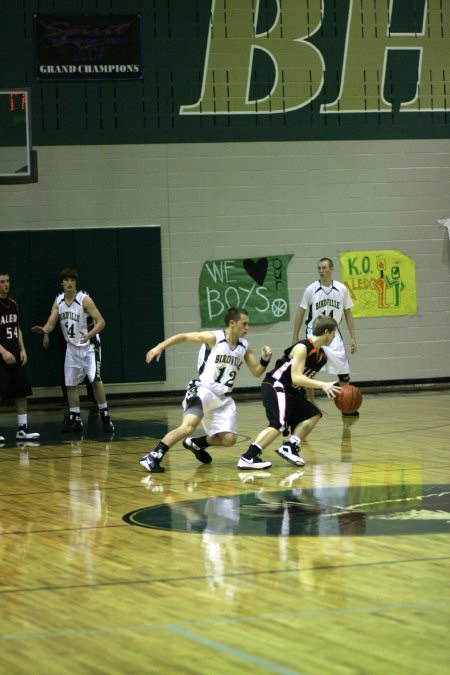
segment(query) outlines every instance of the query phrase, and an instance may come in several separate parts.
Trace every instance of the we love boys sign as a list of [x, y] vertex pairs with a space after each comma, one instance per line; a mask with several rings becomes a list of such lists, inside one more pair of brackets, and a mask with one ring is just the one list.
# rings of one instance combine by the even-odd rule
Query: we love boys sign
[[199, 283], [199, 295], [202, 327], [207, 328], [222, 327], [223, 317], [228, 307], [239, 306], [248, 310], [251, 324], [264, 324], [290, 320], [288, 295], [287, 268], [293, 254], [255, 258], [205, 261], [202, 268]]

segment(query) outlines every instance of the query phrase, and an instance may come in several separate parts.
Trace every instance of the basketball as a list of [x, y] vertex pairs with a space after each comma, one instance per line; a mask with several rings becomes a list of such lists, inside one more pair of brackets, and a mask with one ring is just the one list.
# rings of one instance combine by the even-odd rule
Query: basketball
[[343, 387], [341, 391], [336, 396], [334, 400], [336, 406], [342, 413], [352, 413], [356, 411], [360, 408], [363, 399], [361, 391], [359, 388], [350, 384]]

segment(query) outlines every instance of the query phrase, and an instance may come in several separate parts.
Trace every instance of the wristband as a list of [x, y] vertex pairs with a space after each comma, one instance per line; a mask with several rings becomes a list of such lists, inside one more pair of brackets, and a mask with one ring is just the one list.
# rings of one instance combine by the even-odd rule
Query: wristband
[[264, 367], [266, 368], [269, 364], [270, 363], [270, 359], [268, 360], [266, 360], [261, 357], [260, 360], [260, 364]]

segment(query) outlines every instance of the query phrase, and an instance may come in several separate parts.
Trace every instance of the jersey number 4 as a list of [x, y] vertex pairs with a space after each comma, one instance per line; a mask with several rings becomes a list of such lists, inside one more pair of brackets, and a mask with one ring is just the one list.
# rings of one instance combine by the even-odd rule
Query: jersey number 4
[[74, 324], [71, 324], [70, 327], [68, 321], [65, 325], [67, 332], [68, 337], [73, 338], [75, 337], [75, 328]]

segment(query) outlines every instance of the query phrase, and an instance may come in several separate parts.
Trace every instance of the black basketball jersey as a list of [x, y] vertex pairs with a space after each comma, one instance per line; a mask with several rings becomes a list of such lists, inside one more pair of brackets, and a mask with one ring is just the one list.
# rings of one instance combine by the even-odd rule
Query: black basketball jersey
[[[286, 393], [299, 394], [299, 389], [293, 386], [291, 372], [292, 360], [291, 354], [294, 344], [285, 350], [283, 356], [277, 360], [274, 369], [269, 372], [265, 380], [278, 381], [283, 385]], [[316, 374], [327, 362], [327, 358], [322, 348], [316, 349], [311, 339], [303, 339], [296, 343], [306, 345], [307, 353], [303, 374], [308, 377], [313, 378]]]
[[0, 298], [0, 345], [13, 354], [16, 358], [20, 356], [19, 331], [18, 316], [18, 309], [16, 301], [9, 297], [7, 298]]

